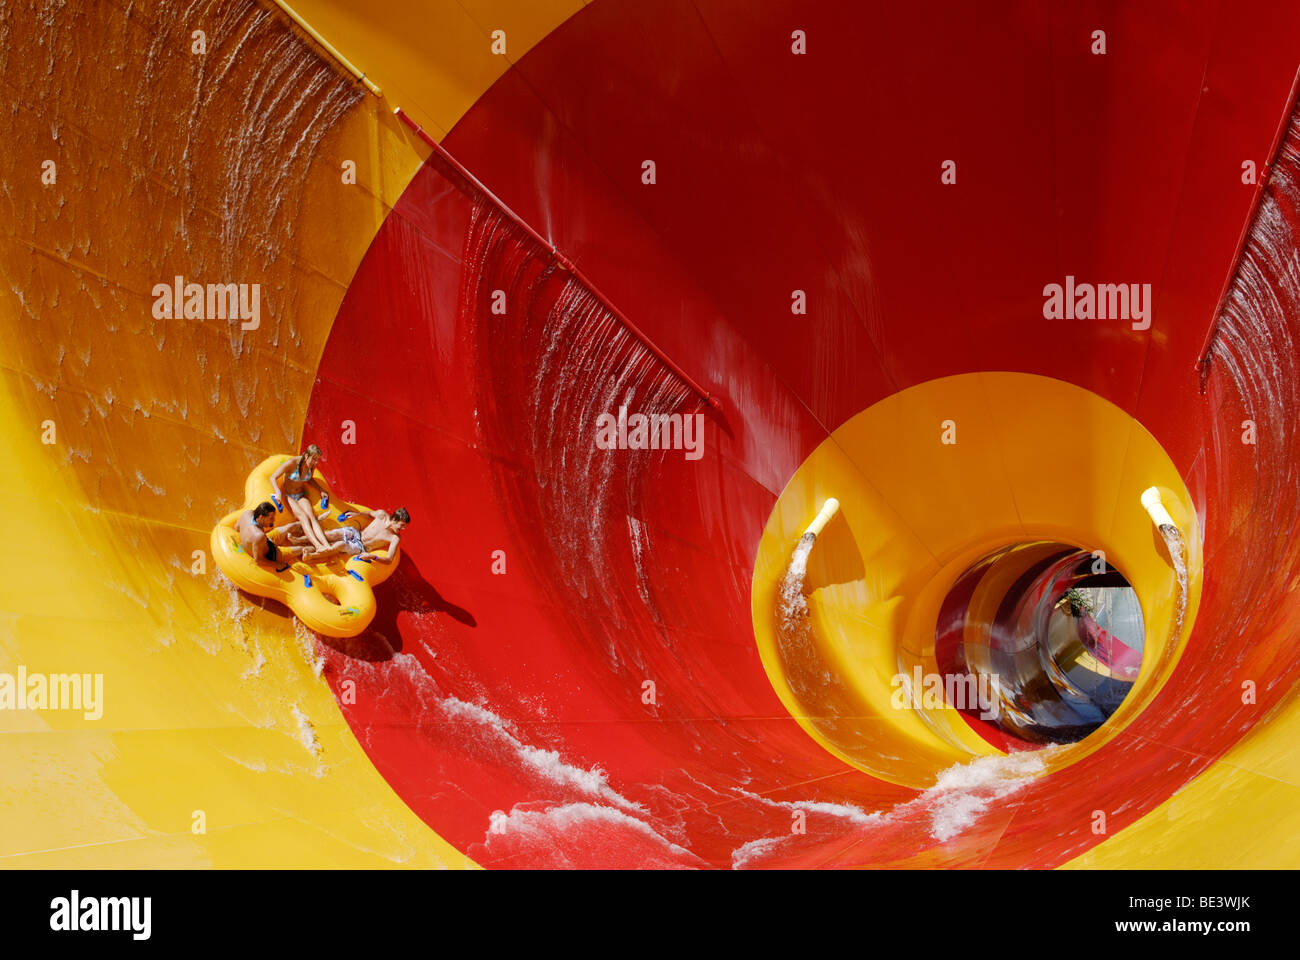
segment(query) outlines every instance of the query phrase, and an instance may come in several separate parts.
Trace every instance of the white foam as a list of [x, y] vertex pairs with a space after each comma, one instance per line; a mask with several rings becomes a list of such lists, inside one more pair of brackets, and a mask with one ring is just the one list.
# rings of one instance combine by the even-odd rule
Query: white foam
[[255, 658], [248, 668], [241, 673], [241, 678], [246, 680], [256, 677], [260, 677], [261, 672], [267, 661], [260, 645], [254, 644]]
[[295, 637], [307, 660], [311, 664], [314, 676], [319, 679], [322, 675], [325, 665], [325, 659], [317, 654], [315, 642], [316, 634], [298, 619], [294, 618], [293, 622]]
[[790, 839], [789, 837], [765, 837], [747, 842], [732, 852], [731, 859], [731, 867], [736, 870], [744, 869], [754, 863], [771, 856], [777, 848]]
[[502, 718], [483, 707], [449, 696], [441, 704], [442, 709], [453, 718], [471, 721], [484, 727], [498, 738], [518, 759], [521, 763], [548, 781], [605, 800], [625, 809], [645, 812], [643, 805], [629, 800], [610, 787], [607, 775], [599, 766], [586, 769], [565, 762], [557, 750], [546, 750], [526, 744], [511, 732]]
[[291, 711], [298, 726], [298, 739], [314, 756], [319, 756], [321, 749], [320, 743], [309, 717], [295, 704], [291, 705]]
[[137, 492], [144, 488], [149, 489], [154, 495], [162, 497], [166, 495], [166, 491], [163, 487], [152, 484], [147, 480], [141, 471], [137, 470], [135, 475]]
[[[855, 828], [884, 828], [891, 824], [911, 821], [918, 813], [928, 817], [931, 836], [943, 844], [975, 824], [992, 804], [1026, 787], [1045, 770], [1044, 757], [1057, 748], [1049, 747], [1035, 752], [979, 757], [965, 764], [957, 764], [941, 772], [934, 785], [912, 799], [883, 812], [868, 812], [850, 804], [815, 801], [777, 801], [740, 789], [736, 791], [767, 805], [830, 815], [847, 821]], [[745, 868], [774, 855], [787, 837], [766, 837], [747, 842], [732, 852], [732, 869]]]
[[703, 866], [704, 862], [693, 853], [661, 835], [647, 823], [616, 808], [585, 802], [573, 802], [538, 810], [523, 809], [517, 805], [508, 814], [499, 810], [492, 813], [485, 843], [490, 849], [496, 837], [512, 837], [526, 842], [544, 844], [563, 857], [566, 836], [587, 826], [601, 825], [630, 830], [664, 851], [672, 858], [644, 863], [650, 868]]
[[941, 772], [935, 785], [911, 802], [931, 806], [931, 834], [941, 842], [946, 842], [974, 824], [993, 802], [1004, 798], [1027, 786], [1045, 768], [1040, 752], [980, 757], [964, 765], [956, 765]]
[[859, 825], [865, 825], [880, 820], [883, 815], [877, 812], [867, 812], [856, 806], [850, 804], [819, 801], [779, 801], [739, 788], [732, 788], [738, 793], [767, 805], [787, 809], [816, 813], [848, 820]]
[[258, 759], [250, 760], [245, 760], [227, 753], [222, 753], [226, 758], [240, 766], [257, 773], [264, 773], [268, 772], [267, 764], [262, 760]]
[[815, 540], [810, 538], [806, 540], [801, 539], [795, 549], [780, 588], [779, 610], [783, 623], [788, 626], [794, 621], [801, 619], [807, 615], [807, 604], [803, 594], [803, 588], [808, 559]]

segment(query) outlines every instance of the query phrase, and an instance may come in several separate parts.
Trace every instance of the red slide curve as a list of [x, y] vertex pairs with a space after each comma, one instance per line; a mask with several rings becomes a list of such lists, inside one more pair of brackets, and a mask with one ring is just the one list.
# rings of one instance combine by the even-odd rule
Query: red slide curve
[[[711, 412], [585, 286], [434, 156], [410, 185], [355, 275], [318, 370], [305, 435], [323, 446], [335, 486], [412, 512], [402, 565], [383, 590], [374, 626], [355, 640], [328, 641], [326, 673], [357, 736], [384, 777], [430, 826], [485, 866], [1057, 866], [1095, 845], [1088, 817], [1096, 795], [1126, 796], [1112, 831], [1137, 820], [1202, 772], [1291, 688], [1300, 672], [1297, 647], [1296, 316], [1278, 251], [1295, 223], [1295, 139], [1289, 139], [1261, 205], [1274, 233], [1253, 233], [1204, 371], [1197, 367], [1258, 194], [1240, 178], [1244, 159], [1267, 164], [1300, 59], [1300, 8], [1148, 4], [917, 5], [750, 3], [740, 17], [726, 0], [658, 4], [595, 2], [551, 33], [498, 81], [442, 144], [569, 259], [688, 374], [721, 399]], [[984, 369], [1036, 373], [1084, 386], [1137, 418], [1168, 451], [1204, 516], [1205, 590], [1192, 640], [1175, 676], [1133, 726], [1103, 752], [1006, 795], [911, 791], [845, 766], [799, 728], [773, 690], [755, 645], [749, 598], [758, 541], [781, 488], [831, 430], [887, 395], [936, 378]], [[1096, 282], [1151, 282], [1156, 322], [1148, 332], [1043, 317], [1043, 287], [1068, 275]], [[591, 440], [598, 415], [629, 403], [644, 411], [704, 413], [704, 457], [600, 450]], [[1248, 415], [1261, 421], [1258, 461], [1247, 467], [1224, 452]], [[1241, 709], [1236, 677], [1262, 677], [1259, 711]], [[791, 29], [804, 29], [817, 57], [789, 56]], [[794, 810], [806, 813], [808, 835], [789, 843]], [[1282, 305], [1271, 313], [1252, 307], [1262, 286]], [[793, 290], [807, 293], [808, 314], [791, 315]], [[356, 424], [356, 445], [338, 442], [342, 422]], [[1106, 27], [1106, 54], [1091, 51], [1098, 24]], [[956, 185], [940, 182], [943, 161], [955, 161]]]

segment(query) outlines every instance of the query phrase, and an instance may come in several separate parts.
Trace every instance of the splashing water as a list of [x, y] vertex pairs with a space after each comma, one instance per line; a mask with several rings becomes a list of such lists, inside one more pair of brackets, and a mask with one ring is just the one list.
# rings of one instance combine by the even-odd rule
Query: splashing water
[[[298, 36], [281, 15], [252, 0], [185, 0], [172, 4], [74, 4], [25, 0], [0, 19], [0, 75], [23, 76], [22, 109], [13, 106], [23, 148], [0, 159], [0, 198], [12, 176], [63, 138], [82, 159], [74, 181], [52, 187], [67, 204], [8, 204], [13, 234], [34, 249], [55, 251], [54, 259], [9, 257], [3, 265], [5, 287], [17, 293], [15, 319], [43, 332], [39, 337], [10, 338], [8, 361], [19, 370], [37, 370], [60, 426], [82, 424], [67, 439], [90, 448], [86, 462], [69, 464], [91, 500], [121, 514], [140, 515], [139, 489], [182, 491], [194, 486], [189, 451], [205, 450], [205, 467], [230, 455], [209, 438], [224, 439], [222, 426], [272, 408], [306, 405], [296, 383], [266, 358], [302, 340], [296, 317], [322, 307], [315, 281], [303, 280], [305, 264], [325, 269], [303, 236], [317, 164], [331, 137], [365, 95]], [[180, 274], [193, 283], [255, 283], [261, 290], [261, 329], [245, 331], [239, 323], [186, 321], [157, 317], [146, 292]], [[174, 495], [149, 506], [149, 518], [180, 526], [207, 527], [209, 511]], [[105, 443], [123, 429], [157, 436], [156, 446]], [[206, 54], [187, 56], [195, 26], [203, 25]], [[292, 441], [292, 415], [271, 418], [283, 441]], [[98, 338], [84, 331], [112, 331], [111, 358]], [[256, 421], [235, 444], [261, 440]], [[104, 470], [115, 472], [121, 483], [101, 481]], [[150, 457], [163, 446], [176, 456]]]
[[1215, 417], [1215, 451], [1221, 459], [1243, 460], [1254, 467], [1254, 490], [1242, 489], [1231, 502], [1224, 496], [1225, 527], [1243, 539], [1242, 554], [1256, 561], [1231, 571], [1235, 600], [1223, 634], [1234, 639], [1260, 630], [1277, 611], [1277, 600], [1300, 564], [1300, 544], [1295, 535], [1300, 515], [1300, 320], [1300, 110], [1293, 117], [1266, 186], [1220, 317], [1217, 321], [1203, 378], [1229, 390], [1220, 407], [1232, 400], [1259, 430], [1255, 445], [1243, 448], [1236, 418]]
[[[468, 322], [484, 328], [476, 366], [481, 372], [479, 408], [489, 448], [532, 467], [529, 472], [503, 473], [497, 483], [508, 514], [525, 523], [540, 523], [551, 555], [538, 561], [553, 565], [548, 581], [563, 587], [576, 603], [564, 604], [574, 633], [604, 645], [612, 668], [640, 664], [644, 647], [623, 631], [600, 626], [600, 615], [625, 623], [639, 621], [664, 622], [655, 595], [651, 541], [643, 523], [642, 488], [661, 451], [600, 449], [595, 443], [597, 418], [622, 408], [652, 416], [686, 412], [695, 402], [693, 391], [628, 330], [620, 318], [485, 198], [477, 199], [464, 250], [460, 307]], [[493, 309], [493, 297], [503, 291], [510, 308], [505, 314]], [[500, 384], [522, 381], [528, 388], [500, 390]], [[618, 576], [617, 567], [630, 568], [631, 577]]]
[[1175, 623], [1171, 634], [1175, 640], [1181, 635], [1188, 601], [1189, 583], [1186, 554], [1186, 545], [1179, 530], [1173, 524], [1160, 524], [1158, 529], [1166, 545], [1175, 572], [1178, 593], [1175, 614]]
[[660, 833], [648, 823], [614, 808], [583, 802], [573, 802], [560, 805], [516, 806], [509, 812], [494, 811], [483, 845], [473, 849], [480, 858], [489, 862], [498, 857], [505, 861], [525, 854], [530, 864], [552, 869], [596, 868], [691, 869], [709, 866], [706, 862]]
[[813, 722], [826, 731], [836, 726], [836, 718], [853, 712], [850, 702], [846, 700], [841, 675], [819, 651], [805, 592], [808, 561], [816, 541], [815, 534], [805, 533], [796, 546], [780, 586], [777, 599], [776, 634], [778, 647], [791, 689], [800, 699]]
[[296, 733], [298, 741], [310, 752], [318, 758], [321, 754], [323, 749], [318, 737], [314, 726], [307, 714], [306, 715], [296, 703], [291, 705], [291, 712], [297, 728]]
[[645, 813], [645, 808], [639, 803], [629, 800], [611, 787], [606, 774], [599, 766], [585, 768], [566, 761], [557, 750], [546, 750], [526, 743], [513, 733], [502, 718], [487, 708], [450, 696], [441, 700], [440, 708], [449, 719], [478, 727], [480, 739], [494, 741], [515, 758], [516, 762], [531, 770], [544, 780], [556, 786], [590, 796], [608, 805], [636, 813]]
[[[862, 843], [881, 842], [892, 830], [917, 821], [925, 823], [930, 838], [943, 845], [976, 826], [987, 813], [1046, 774], [1046, 758], [1061, 748], [1050, 747], [1030, 753], [977, 757], [964, 764], [958, 763], [940, 772], [934, 785], [911, 799], [885, 810], [870, 812], [850, 804], [836, 804], [801, 801], [776, 801], [740, 790], [753, 799], [769, 805], [821, 815], [823, 841], [836, 837], [838, 844], [855, 837]], [[732, 869], [781, 864], [783, 858], [803, 841], [800, 837], [772, 836], [753, 839], [732, 851]]]
[[777, 601], [777, 636], [778, 644], [793, 689], [802, 696], [817, 695], [821, 680], [830, 680], [824, 674], [815, 646], [815, 640], [809, 618], [809, 609], [804, 591], [808, 560], [815, 542], [815, 536], [805, 535], [797, 544], [780, 586]]
[[779, 595], [778, 612], [781, 623], [784, 627], [792, 628], [807, 617], [808, 609], [803, 589], [808, 559], [815, 541], [815, 536], [805, 535], [797, 545], [782, 582]]

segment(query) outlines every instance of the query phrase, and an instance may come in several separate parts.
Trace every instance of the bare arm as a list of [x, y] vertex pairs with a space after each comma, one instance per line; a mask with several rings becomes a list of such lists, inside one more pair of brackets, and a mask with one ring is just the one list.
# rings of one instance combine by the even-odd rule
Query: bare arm
[[393, 560], [397, 552], [400, 541], [400, 536], [394, 536], [389, 542], [389, 547], [386, 553], [382, 555], [376, 555], [374, 558], [381, 562], [389, 563]]
[[329, 509], [329, 497], [321, 483], [313, 476], [304, 482], [304, 488], [314, 488], [319, 507], [324, 513], [321, 514], [322, 518]]
[[269, 483], [272, 494], [272, 500], [280, 509], [282, 502], [282, 478], [291, 466], [295, 464], [295, 459], [291, 458], [279, 466], [272, 474], [269, 479]]
[[241, 532], [241, 545], [246, 554], [256, 563], [267, 563], [267, 536], [258, 528], [255, 533]]

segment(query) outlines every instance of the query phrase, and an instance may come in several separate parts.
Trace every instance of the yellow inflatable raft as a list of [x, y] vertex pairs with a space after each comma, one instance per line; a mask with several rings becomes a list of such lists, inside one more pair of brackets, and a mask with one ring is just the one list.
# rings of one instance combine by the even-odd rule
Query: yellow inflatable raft
[[[361, 560], [354, 556], [337, 555], [317, 563], [296, 561], [280, 572], [275, 563], [257, 563], [243, 549], [236, 525], [241, 514], [270, 499], [270, 477], [291, 455], [275, 455], [264, 460], [246, 479], [243, 506], [222, 518], [212, 531], [211, 548], [216, 565], [234, 584], [253, 595], [275, 599], [286, 604], [307, 627], [329, 637], [351, 637], [363, 632], [373, 619], [377, 608], [372, 587], [388, 578], [397, 567], [401, 551], [389, 562]], [[319, 521], [325, 532], [347, 523], [360, 530], [364, 525], [359, 521], [338, 519], [348, 514], [370, 509], [363, 506], [337, 501], [318, 471], [313, 477], [328, 496], [329, 515]], [[281, 527], [296, 522], [286, 503], [281, 502], [274, 526]], [[318, 503], [312, 506], [319, 515]]]

